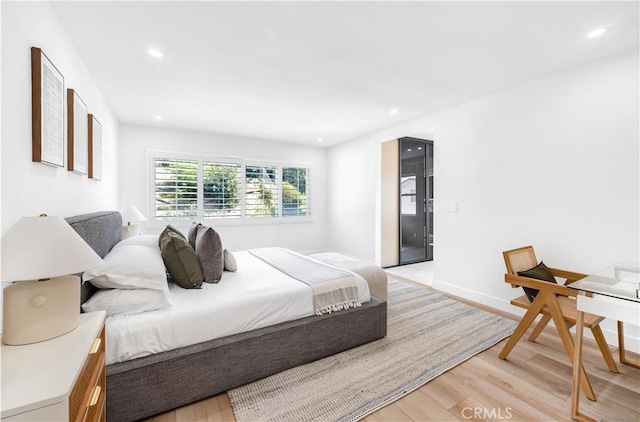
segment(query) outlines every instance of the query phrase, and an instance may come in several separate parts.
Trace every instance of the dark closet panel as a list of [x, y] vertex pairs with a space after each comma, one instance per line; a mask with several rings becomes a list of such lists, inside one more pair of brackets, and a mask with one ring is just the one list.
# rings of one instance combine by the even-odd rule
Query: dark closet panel
[[419, 262], [433, 259], [433, 142], [421, 139], [405, 137], [399, 139], [400, 182], [400, 265]]

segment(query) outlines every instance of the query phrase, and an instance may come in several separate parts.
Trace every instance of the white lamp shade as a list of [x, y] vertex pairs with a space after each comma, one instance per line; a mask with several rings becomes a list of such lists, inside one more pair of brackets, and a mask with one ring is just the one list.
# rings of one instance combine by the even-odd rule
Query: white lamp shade
[[122, 216], [123, 222], [127, 223], [131, 222], [142, 221], [147, 221], [147, 219], [136, 207], [132, 205], [127, 205], [129, 206], [124, 207], [120, 212]]
[[102, 265], [102, 260], [69, 224], [61, 217], [56, 216], [50, 217], [22, 217], [2, 238], [1, 267], [1, 281], [17, 281], [42, 279], [78, 273]]

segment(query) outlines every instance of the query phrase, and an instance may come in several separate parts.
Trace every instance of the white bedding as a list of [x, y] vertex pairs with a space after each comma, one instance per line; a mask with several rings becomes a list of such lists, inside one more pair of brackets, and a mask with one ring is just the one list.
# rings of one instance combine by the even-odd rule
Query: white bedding
[[[169, 288], [172, 308], [129, 315], [116, 315], [108, 317], [106, 323], [106, 363], [111, 364], [165, 351], [309, 316], [314, 314], [312, 288], [288, 276], [247, 252], [234, 252], [238, 268], [237, 273], [225, 272], [220, 282], [216, 284], [203, 283], [203, 289], [183, 289], [172, 283]], [[365, 280], [358, 275], [359, 297], [361, 304], [370, 301], [369, 289]]]

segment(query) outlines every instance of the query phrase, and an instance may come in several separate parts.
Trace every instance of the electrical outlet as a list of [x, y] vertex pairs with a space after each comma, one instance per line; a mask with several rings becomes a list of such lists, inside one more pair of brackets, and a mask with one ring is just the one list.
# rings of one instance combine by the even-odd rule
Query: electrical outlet
[[452, 213], [457, 213], [458, 211], [458, 205], [456, 201], [450, 201], [448, 204], [448, 211]]

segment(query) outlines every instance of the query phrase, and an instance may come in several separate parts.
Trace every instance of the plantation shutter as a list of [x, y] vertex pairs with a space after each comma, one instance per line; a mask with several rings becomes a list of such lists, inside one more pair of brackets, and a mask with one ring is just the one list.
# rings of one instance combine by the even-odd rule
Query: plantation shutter
[[282, 213], [283, 217], [300, 216], [306, 216], [310, 215], [311, 183], [311, 172], [309, 168], [283, 167], [282, 190]]
[[254, 218], [279, 217], [279, 167], [275, 166], [247, 165], [245, 168], [245, 213], [246, 217]]
[[229, 163], [203, 162], [203, 208], [204, 218], [241, 218], [241, 188], [242, 180], [241, 173], [242, 169], [241, 164]]
[[154, 158], [153, 162], [154, 168], [154, 190], [155, 194], [154, 217], [157, 219], [187, 219], [197, 217], [198, 187], [198, 161], [194, 160], [163, 158]]

